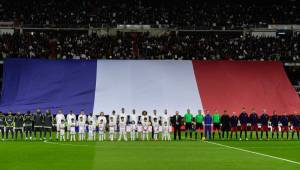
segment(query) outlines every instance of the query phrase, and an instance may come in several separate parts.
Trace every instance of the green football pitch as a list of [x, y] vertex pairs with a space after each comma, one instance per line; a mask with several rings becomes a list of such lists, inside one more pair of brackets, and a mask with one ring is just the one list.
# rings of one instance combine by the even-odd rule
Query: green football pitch
[[94, 170], [98, 169], [123, 170], [147, 169], [162, 170], [181, 170], [186, 169], [190, 170], [209, 169], [224, 169], [233, 170], [237, 169], [262, 170], [300, 170], [300, 141], [237, 141], [183, 141], [176, 141], [167, 142], [159, 141], [124, 141], [85, 142], [29, 141], [0, 141], [0, 169], [3, 170], [67, 170]]

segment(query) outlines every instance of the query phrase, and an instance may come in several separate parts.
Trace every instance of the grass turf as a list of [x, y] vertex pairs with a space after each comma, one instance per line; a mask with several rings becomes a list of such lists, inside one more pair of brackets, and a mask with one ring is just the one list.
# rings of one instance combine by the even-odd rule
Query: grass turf
[[[74, 170], [108, 169], [119, 170], [151, 169], [162, 170], [170, 169], [174, 170], [181, 169], [179, 170], [187, 169], [191, 170], [196, 169], [252, 169], [250, 170], [260, 169], [269, 170], [279, 169], [300, 170], [300, 164], [296, 164], [272, 158], [232, 149], [206, 142], [194, 141], [186, 141], [177, 141], [165, 142], [159, 141], [111, 142], [107, 141], [103, 142], [64, 142], [16, 141], [8, 141], [0, 142], [0, 164], [1, 170], [16, 170], [20, 169], [25, 170], [29, 169], [60, 170], [65, 170], [69, 169]], [[216, 143], [248, 150], [295, 161], [300, 163], [300, 141], [214, 141]]]

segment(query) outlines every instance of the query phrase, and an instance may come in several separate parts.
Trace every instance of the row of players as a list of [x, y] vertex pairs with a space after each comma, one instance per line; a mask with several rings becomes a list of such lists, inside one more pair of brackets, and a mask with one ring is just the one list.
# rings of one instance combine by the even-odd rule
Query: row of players
[[[191, 140], [193, 131], [195, 129], [195, 139], [197, 139], [197, 134], [200, 133], [201, 137], [211, 138], [215, 139], [215, 133], [218, 133], [220, 139], [228, 138], [231, 131], [230, 138], [235, 132], [236, 140], [238, 135], [238, 127], [240, 127], [240, 140], [242, 140], [242, 132], [244, 132], [245, 139], [248, 140], [247, 136], [248, 124], [250, 124], [250, 137], [252, 140], [252, 134], [256, 133], [256, 139], [258, 139], [259, 126], [258, 125], [260, 120], [261, 127], [260, 129], [261, 133], [260, 140], [263, 136], [263, 131], [266, 135], [267, 140], [270, 122], [273, 139], [275, 133], [279, 138], [279, 130], [281, 130], [281, 137], [282, 139], [285, 131], [288, 140], [289, 138], [289, 131], [292, 130], [292, 139], [296, 131], [299, 140], [300, 125], [298, 113], [291, 114], [290, 118], [285, 114], [278, 116], [274, 110], [271, 117], [264, 110], [260, 117], [253, 108], [249, 116], [244, 107], [238, 117], [234, 111], [230, 117], [226, 111], [221, 115], [216, 111], [211, 115], [208, 110], [203, 114], [200, 109], [195, 117], [188, 110], [182, 118], [177, 111], [174, 116], [169, 117], [167, 111], [159, 118], [155, 109], [152, 116], [148, 116], [146, 111], [143, 111], [140, 120], [134, 109], [130, 115], [125, 114], [124, 107], [118, 116], [114, 110], [107, 118], [102, 111], [99, 116], [91, 114], [87, 117], [83, 111], [77, 116], [71, 111], [66, 118], [60, 109], [54, 118], [49, 109], [43, 115], [39, 108], [33, 116], [29, 111], [24, 116], [18, 111], [14, 117], [10, 111], [6, 117], [0, 111], [0, 128], [3, 140], [5, 130], [7, 140], [10, 132], [13, 138], [17, 138], [19, 132], [23, 137], [23, 130], [27, 139], [32, 139], [32, 130], [36, 139], [36, 133], [40, 131], [40, 140], [42, 140], [42, 131], [44, 131], [44, 139], [48, 131], [50, 134], [50, 139], [52, 139], [52, 129], [55, 125], [57, 130], [56, 139], [65, 140], [65, 135], [68, 140], [75, 140], [76, 128], [78, 126], [79, 140], [85, 140], [86, 129], [88, 132], [88, 140], [95, 140], [97, 130], [99, 134], [99, 140], [105, 140], [105, 130], [108, 129], [110, 140], [114, 140], [116, 131], [119, 131], [119, 141], [123, 138], [127, 141], [127, 132], [130, 132], [131, 139], [135, 140], [136, 136], [141, 132], [143, 140], [148, 139], [148, 133], [151, 132], [154, 140], [158, 140], [158, 133], [162, 131], [164, 140], [170, 140], [170, 132], [174, 130], [174, 139], [181, 139], [181, 132], [182, 126], [184, 126], [186, 139], [189, 132]], [[67, 133], [65, 134], [65, 128]]]
[[155, 111], [153, 116], [149, 117], [146, 111], [143, 111], [140, 121], [134, 110], [130, 116], [126, 115], [123, 107], [121, 112], [118, 116], [114, 110], [107, 118], [102, 111], [99, 115], [90, 114], [87, 117], [83, 110], [79, 113], [78, 117], [71, 111], [65, 118], [65, 116], [60, 109], [54, 117], [48, 109], [43, 115], [40, 109], [36, 110], [35, 115], [28, 111], [24, 116], [18, 111], [15, 116], [10, 111], [5, 117], [1, 111], [0, 114], [0, 128], [2, 135], [2, 140], [4, 140], [4, 135], [6, 132], [6, 139], [9, 139], [9, 132], [11, 132], [12, 139], [17, 139], [19, 132], [22, 140], [23, 136], [23, 132], [25, 132], [25, 140], [32, 139], [32, 133], [33, 131], [35, 140], [37, 136], [37, 132], [39, 132], [39, 139], [42, 140], [42, 135], [46, 139], [48, 131], [52, 141], [52, 128], [55, 127], [57, 131], [55, 139], [75, 141], [76, 139], [76, 131], [78, 132], [80, 141], [85, 140], [87, 131], [88, 136], [88, 140], [96, 140], [96, 130], [98, 134], [100, 141], [105, 140], [105, 133], [108, 128], [109, 139], [113, 141], [116, 137], [116, 133], [118, 130], [118, 140], [127, 140], [127, 132], [130, 132], [130, 136], [131, 140], [135, 140], [141, 132], [142, 140], [149, 140], [148, 133], [152, 131], [152, 137], [154, 140], [158, 140], [158, 133], [162, 132], [162, 140], [171, 140], [170, 133], [172, 129], [170, 125], [170, 119], [167, 115], [167, 112], [160, 118]]

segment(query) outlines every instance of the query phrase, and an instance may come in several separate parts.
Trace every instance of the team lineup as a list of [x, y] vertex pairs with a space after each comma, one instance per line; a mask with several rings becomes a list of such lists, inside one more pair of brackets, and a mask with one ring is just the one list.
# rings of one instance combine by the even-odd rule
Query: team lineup
[[251, 109], [251, 113], [248, 115], [244, 107], [238, 116], [234, 111], [230, 116], [225, 109], [221, 115], [217, 110], [211, 114], [207, 109], [204, 114], [200, 109], [195, 116], [188, 109], [184, 116], [180, 116], [178, 110], [173, 116], [169, 116], [167, 110], [159, 117], [155, 109], [150, 116], [145, 110], [139, 117], [133, 109], [131, 114], [126, 114], [123, 107], [118, 115], [115, 110], [109, 115], [105, 116], [103, 112], [99, 114], [92, 114], [86, 115], [83, 110], [77, 115], [71, 111], [65, 116], [60, 109], [54, 117], [50, 110], [46, 110], [44, 114], [38, 108], [34, 114], [29, 111], [24, 115], [18, 112], [14, 115], [10, 111], [6, 116], [0, 111], [0, 129], [2, 140], [16, 140], [25, 138], [25, 140], [37, 140], [37, 136], [41, 140], [52, 140], [52, 131], [56, 129], [56, 140], [63, 141], [101, 141], [108, 140], [112, 141], [116, 140], [120, 141], [122, 140], [127, 141], [128, 135], [131, 141], [140, 140], [158, 140], [171, 141], [171, 133], [174, 132], [173, 140], [181, 140], [181, 131], [185, 131], [185, 139], [196, 140], [201, 139], [214, 140], [217, 134], [219, 139], [225, 139], [248, 140], [248, 134], [251, 139], [261, 140], [264, 139], [294, 139], [295, 135], [299, 141], [300, 124], [299, 115], [296, 113], [290, 115], [284, 114], [278, 116], [275, 110], [270, 116], [264, 109], [260, 116], [256, 113], [255, 109]]

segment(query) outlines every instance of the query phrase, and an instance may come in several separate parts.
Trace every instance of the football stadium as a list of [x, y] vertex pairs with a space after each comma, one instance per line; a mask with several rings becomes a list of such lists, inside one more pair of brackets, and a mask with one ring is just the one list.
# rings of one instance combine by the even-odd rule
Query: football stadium
[[98, 169], [123, 170], [147, 169], [164, 170], [219, 170], [300, 170], [300, 5], [296, 0], [247, 0], [212, 0], [208, 1], [190, 0], [61, 0], [0, 0], [0, 170], [94, 170]]

